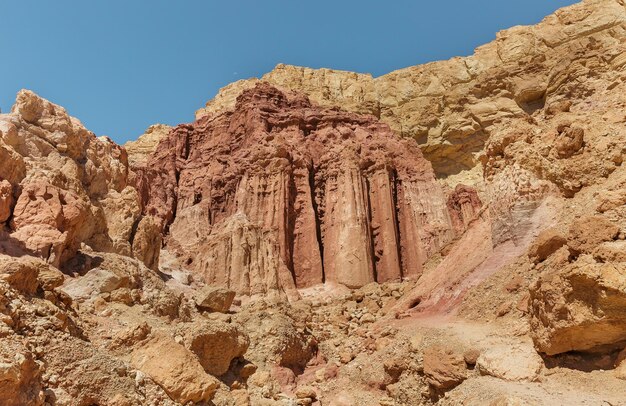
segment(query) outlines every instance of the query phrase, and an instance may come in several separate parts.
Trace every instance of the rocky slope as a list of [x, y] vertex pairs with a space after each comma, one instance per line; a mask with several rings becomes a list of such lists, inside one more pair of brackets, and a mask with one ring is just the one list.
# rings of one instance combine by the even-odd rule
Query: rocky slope
[[626, 4], [617, 0], [586, 0], [560, 10], [535, 26], [509, 29], [470, 56], [400, 70], [381, 77], [280, 65], [260, 80], [239, 81], [223, 89], [188, 125], [151, 127], [139, 140], [122, 147], [92, 133], [62, 108], [28, 91], [19, 92], [13, 111], [0, 117], [0, 404], [13, 405], [553, 405], [626, 405], [626, 174], [623, 164], [626, 142]]

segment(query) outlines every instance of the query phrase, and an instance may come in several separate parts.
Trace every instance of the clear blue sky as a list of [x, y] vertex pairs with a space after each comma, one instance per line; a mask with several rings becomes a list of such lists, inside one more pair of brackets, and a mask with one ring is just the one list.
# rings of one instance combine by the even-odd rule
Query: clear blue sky
[[216, 94], [219, 88], [235, 80], [261, 75], [280, 63], [366, 72], [378, 76], [396, 69], [430, 61], [471, 54], [475, 47], [494, 39], [497, 31], [515, 25], [536, 23], [558, 8], [576, 2], [568, 0], [451, 0], [445, 1], [391, 0], [385, 1], [359, 0], [319, 0], [313, 1], [261, 0], [149, 0], [0, 0], [0, 108], [7, 113], [19, 88], [27, 88], [64, 107], [98, 135], [108, 135], [119, 143], [136, 138], [148, 126], [157, 122], [176, 124], [193, 120], [193, 112]]

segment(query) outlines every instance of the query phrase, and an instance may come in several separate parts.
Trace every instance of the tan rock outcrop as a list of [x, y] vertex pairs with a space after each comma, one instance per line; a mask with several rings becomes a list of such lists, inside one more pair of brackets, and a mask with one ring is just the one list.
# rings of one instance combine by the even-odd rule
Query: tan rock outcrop
[[127, 142], [123, 145], [127, 152], [129, 164], [132, 167], [136, 167], [143, 166], [146, 162], [151, 154], [155, 151], [158, 144], [172, 129], [172, 127], [164, 124], [154, 124], [147, 129], [137, 140]]
[[[12, 113], [0, 115], [0, 177], [2, 184], [0, 203], [0, 218], [3, 222], [10, 218], [9, 236], [13, 245], [43, 258], [58, 267], [74, 255], [82, 242], [95, 249], [131, 255], [131, 239], [141, 213], [140, 201], [135, 189], [128, 186], [129, 169], [126, 151], [105, 137], [98, 138], [62, 108], [25, 89], [18, 93]], [[154, 263], [155, 252], [150, 254]]]

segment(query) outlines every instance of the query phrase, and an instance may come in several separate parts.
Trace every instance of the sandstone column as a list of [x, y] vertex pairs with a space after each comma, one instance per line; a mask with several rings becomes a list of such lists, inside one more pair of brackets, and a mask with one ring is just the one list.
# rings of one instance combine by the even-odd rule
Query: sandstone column
[[369, 196], [370, 202], [372, 231], [374, 239], [374, 253], [376, 260], [375, 265], [377, 282], [397, 281], [401, 279], [400, 261], [398, 247], [397, 222], [395, 209], [393, 184], [394, 180], [389, 177], [391, 175], [387, 169], [381, 169], [369, 177]]
[[370, 225], [368, 219], [367, 194], [363, 179], [358, 168], [345, 168], [338, 173], [336, 178], [331, 178], [326, 181], [324, 228], [324, 269], [327, 281], [343, 284], [351, 288], [357, 288], [374, 281], [371, 245]]
[[293, 227], [293, 271], [295, 278], [296, 286], [299, 288], [309, 287], [323, 282], [323, 273], [321, 256], [316, 219], [316, 214], [313, 207], [312, 192], [309, 180], [309, 169], [305, 167], [294, 170], [295, 195], [293, 205], [293, 210], [295, 218], [295, 223]]

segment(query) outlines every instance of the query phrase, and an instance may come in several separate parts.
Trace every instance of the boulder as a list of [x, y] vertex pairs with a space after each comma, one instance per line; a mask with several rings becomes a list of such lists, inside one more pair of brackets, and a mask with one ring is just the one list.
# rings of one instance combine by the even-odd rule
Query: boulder
[[100, 268], [96, 268], [87, 272], [85, 275], [67, 279], [61, 289], [73, 299], [78, 300], [84, 300], [92, 298], [96, 295], [103, 293], [110, 293], [117, 289], [124, 287], [128, 287], [130, 283], [130, 279], [126, 276], [122, 276], [117, 273], [110, 270]]
[[13, 214], [12, 227], [15, 231], [11, 234], [12, 238], [23, 243], [26, 249], [43, 258], [56, 267], [76, 253], [80, 243], [89, 233], [91, 225], [88, 220], [90, 214], [89, 203], [75, 194], [44, 182], [34, 182], [26, 185], [18, 198]]
[[171, 399], [179, 403], [208, 401], [212, 398], [215, 391], [219, 386], [219, 381], [206, 373], [194, 354], [172, 339], [165, 336], [156, 335], [141, 343], [132, 353], [130, 359], [131, 364], [154, 380], [158, 385], [162, 387]]
[[214, 312], [219, 312], [226, 313], [230, 308], [236, 294], [235, 292], [224, 288], [212, 286], [204, 286], [195, 296], [195, 300], [196, 304], [199, 309]]
[[218, 321], [212, 321], [210, 322], [201, 322], [185, 328], [185, 346], [198, 357], [200, 363], [206, 372], [214, 376], [221, 376], [227, 372], [233, 359], [243, 356], [248, 348], [249, 342], [247, 335], [243, 332], [241, 328], [235, 325]]
[[39, 259], [31, 257], [11, 257], [6, 255], [0, 254], [0, 279], [6, 281], [10, 286], [24, 294], [33, 295], [39, 286], [38, 276], [40, 272], [48, 269], [48, 265]]
[[[530, 288], [530, 314], [531, 334], [538, 350], [549, 355], [553, 355], [570, 351], [592, 351], [604, 348], [618, 348], [626, 343], [626, 263], [595, 263], [590, 257], [585, 257], [572, 264], [542, 274]], [[611, 235], [612, 231], [604, 235]]]
[[544, 261], [546, 259], [560, 248], [566, 244], [567, 240], [559, 231], [553, 228], [549, 228], [541, 232], [537, 237], [528, 250], [528, 257], [532, 262], [537, 263]]
[[448, 390], [453, 388], [461, 383], [467, 378], [468, 374], [464, 358], [463, 353], [441, 345], [434, 345], [429, 347], [424, 351], [423, 362], [423, 369], [428, 383], [436, 390]]
[[530, 344], [526, 345], [520, 344], [504, 345], [500, 345], [490, 346], [481, 353], [476, 362], [476, 367], [482, 375], [489, 375], [501, 379], [509, 381], [532, 381], [537, 377], [543, 366], [543, 362], [541, 358]]

